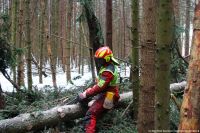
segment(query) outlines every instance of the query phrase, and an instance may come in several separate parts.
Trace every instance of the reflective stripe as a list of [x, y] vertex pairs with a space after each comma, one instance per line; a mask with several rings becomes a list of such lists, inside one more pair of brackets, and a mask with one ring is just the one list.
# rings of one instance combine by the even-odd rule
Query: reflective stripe
[[100, 79], [97, 85], [101, 88], [101, 86], [102, 88], [105, 83], [105, 80], [101, 79]]

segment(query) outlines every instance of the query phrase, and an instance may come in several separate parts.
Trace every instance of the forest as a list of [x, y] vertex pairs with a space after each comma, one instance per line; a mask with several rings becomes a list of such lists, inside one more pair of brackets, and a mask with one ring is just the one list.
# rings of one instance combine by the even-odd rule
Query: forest
[[200, 133], [200, 0], [0, 0], [0, 133], [114, 133]]

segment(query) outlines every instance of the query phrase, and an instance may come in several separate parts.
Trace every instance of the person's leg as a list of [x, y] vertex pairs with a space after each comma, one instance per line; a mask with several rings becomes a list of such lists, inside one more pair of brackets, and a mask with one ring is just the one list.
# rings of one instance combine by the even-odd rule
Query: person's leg
[[86, 133], [95, 133], [96, 124], [96, 120], [100, 115], [101, 117], [101, 114], [107, 109], [103, 108], [103, 105], [104, 99], [98, 99], [98, 100], [93, 103], [93, 104], [89, 109], [86, 114], [85, 119], [85, 129]]

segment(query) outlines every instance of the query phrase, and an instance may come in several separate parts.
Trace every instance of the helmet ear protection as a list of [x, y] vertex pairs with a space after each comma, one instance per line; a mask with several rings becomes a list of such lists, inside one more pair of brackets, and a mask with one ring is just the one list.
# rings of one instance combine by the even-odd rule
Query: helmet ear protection
[[112, 54], [110, 55], [108, 55], [103, 58], [107, 61], [105, 62], [109, 62], [111, 60]]

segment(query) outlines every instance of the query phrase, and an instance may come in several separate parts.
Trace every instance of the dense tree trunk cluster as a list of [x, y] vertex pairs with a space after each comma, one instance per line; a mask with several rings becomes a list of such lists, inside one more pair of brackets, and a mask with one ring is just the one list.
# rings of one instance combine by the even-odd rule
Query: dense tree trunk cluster
[[[133, 92], [133, 110], [134, 120], [137, 124], [138, 133], [146, 133], [150, 130], [156, 129], [160, 130], [169, 129], [169, 106], [170, 92], [185, 92], [181, 112], [181, 116], [179, 130], [195, 130], [200, 129], [199, 110], [200, 107], [199, 84], [199, 46], [199, 31], [200, 5], [198, 0], [125, 0], [56, 0], [0, 0], [0, 37], [11, 44], [11, 53], [4, 54], [8, 50], [2, 49], [4, 42], [0, 44], [0, 70], [5, 77], [9, 80], [18, 91], [27, 83], [27, 88], [31, 91], [33, 86], [32, 76], [35, 72], [32, 63], [36, 65], [39, 78], [39, 83], [43, 83], [43, 76], [46, 70], [46, 66], [49, 65], [53, 86], [57, 92], [58, 88], [57, 79], [58, 67], [61, 67], [66, 76], [66, 84], [72, 80], [71, 70], [78, 67], [78, 72], [83, 75], [85, 71], [84, 65], [88, 65], [92, 75], [92, 80], [95, 80], [95, 62], [98, 73], [100, 66], [98, 61], [93, 58], [96, 50], [100, 47], [106, 44], [113, 50], [114, 56], [120, 58], [124, 62], [120, 64], [120, 73], [122, 69], [126, 77], [127, 71], [127, 64], [131, 63], [130, 76], [132, 84], [131, 88]], [[83, 115], [84, 112], [80, 105], [67, 105], [54, 108], [46, 111], [36, 112], [26, 114], [10, 119], [0, 121], [0, 132], [23, 132], [42, 128], [46, 126], [56, 125], [59, 122], [77, 118]], [[173, 49], [176, 49], [179, 58], [183, 59], [186, 63], [184, 56], [190, 59], [187, 82], [176, 83], [170, 85], [170, 69], [171, 57]], [[0, 108], [3, 108], [5, 104], [3, 92], [0, 85]], [[190, 33], [192, 27], [194, 27], [194, 33], [192, 51], [190, 56], [190, 44], [191, 40]], [[192, 10], [196, 6], [194, 22], [194, 26], [191, 26], [191, 19], [194, 15]], [[181, 74], [182, 69], [176, 61], [174, 61], [176, 66], [177, 72]], [[5, 69], [10, 67], [13, 77], [11, 78]], [[13, 58], [12, 65], [3, 59]], [[23, 81], [27, 76], [27, 82]], [[25, 69], [27, 73], [25, 77]], [[105, 37], [106, 43], [104, 42]]]
[[155, 102], [155, 52], [156, 44], [155, 46], [156, 38], [156, 0], [143, 0], [142, 2], [143, 10], [142, 14], [143, 18], [141, 21], [141, 36], [142, 40], [140, 40], [141, 50], [140, 48], [141, 56], [141, 75], [140, 84], [139, 95], [138, 124], [138, 131], [142, 133], [148, 132], [149, 130], [154, 129], [154, 115], [155, 111], [154, 106]]

